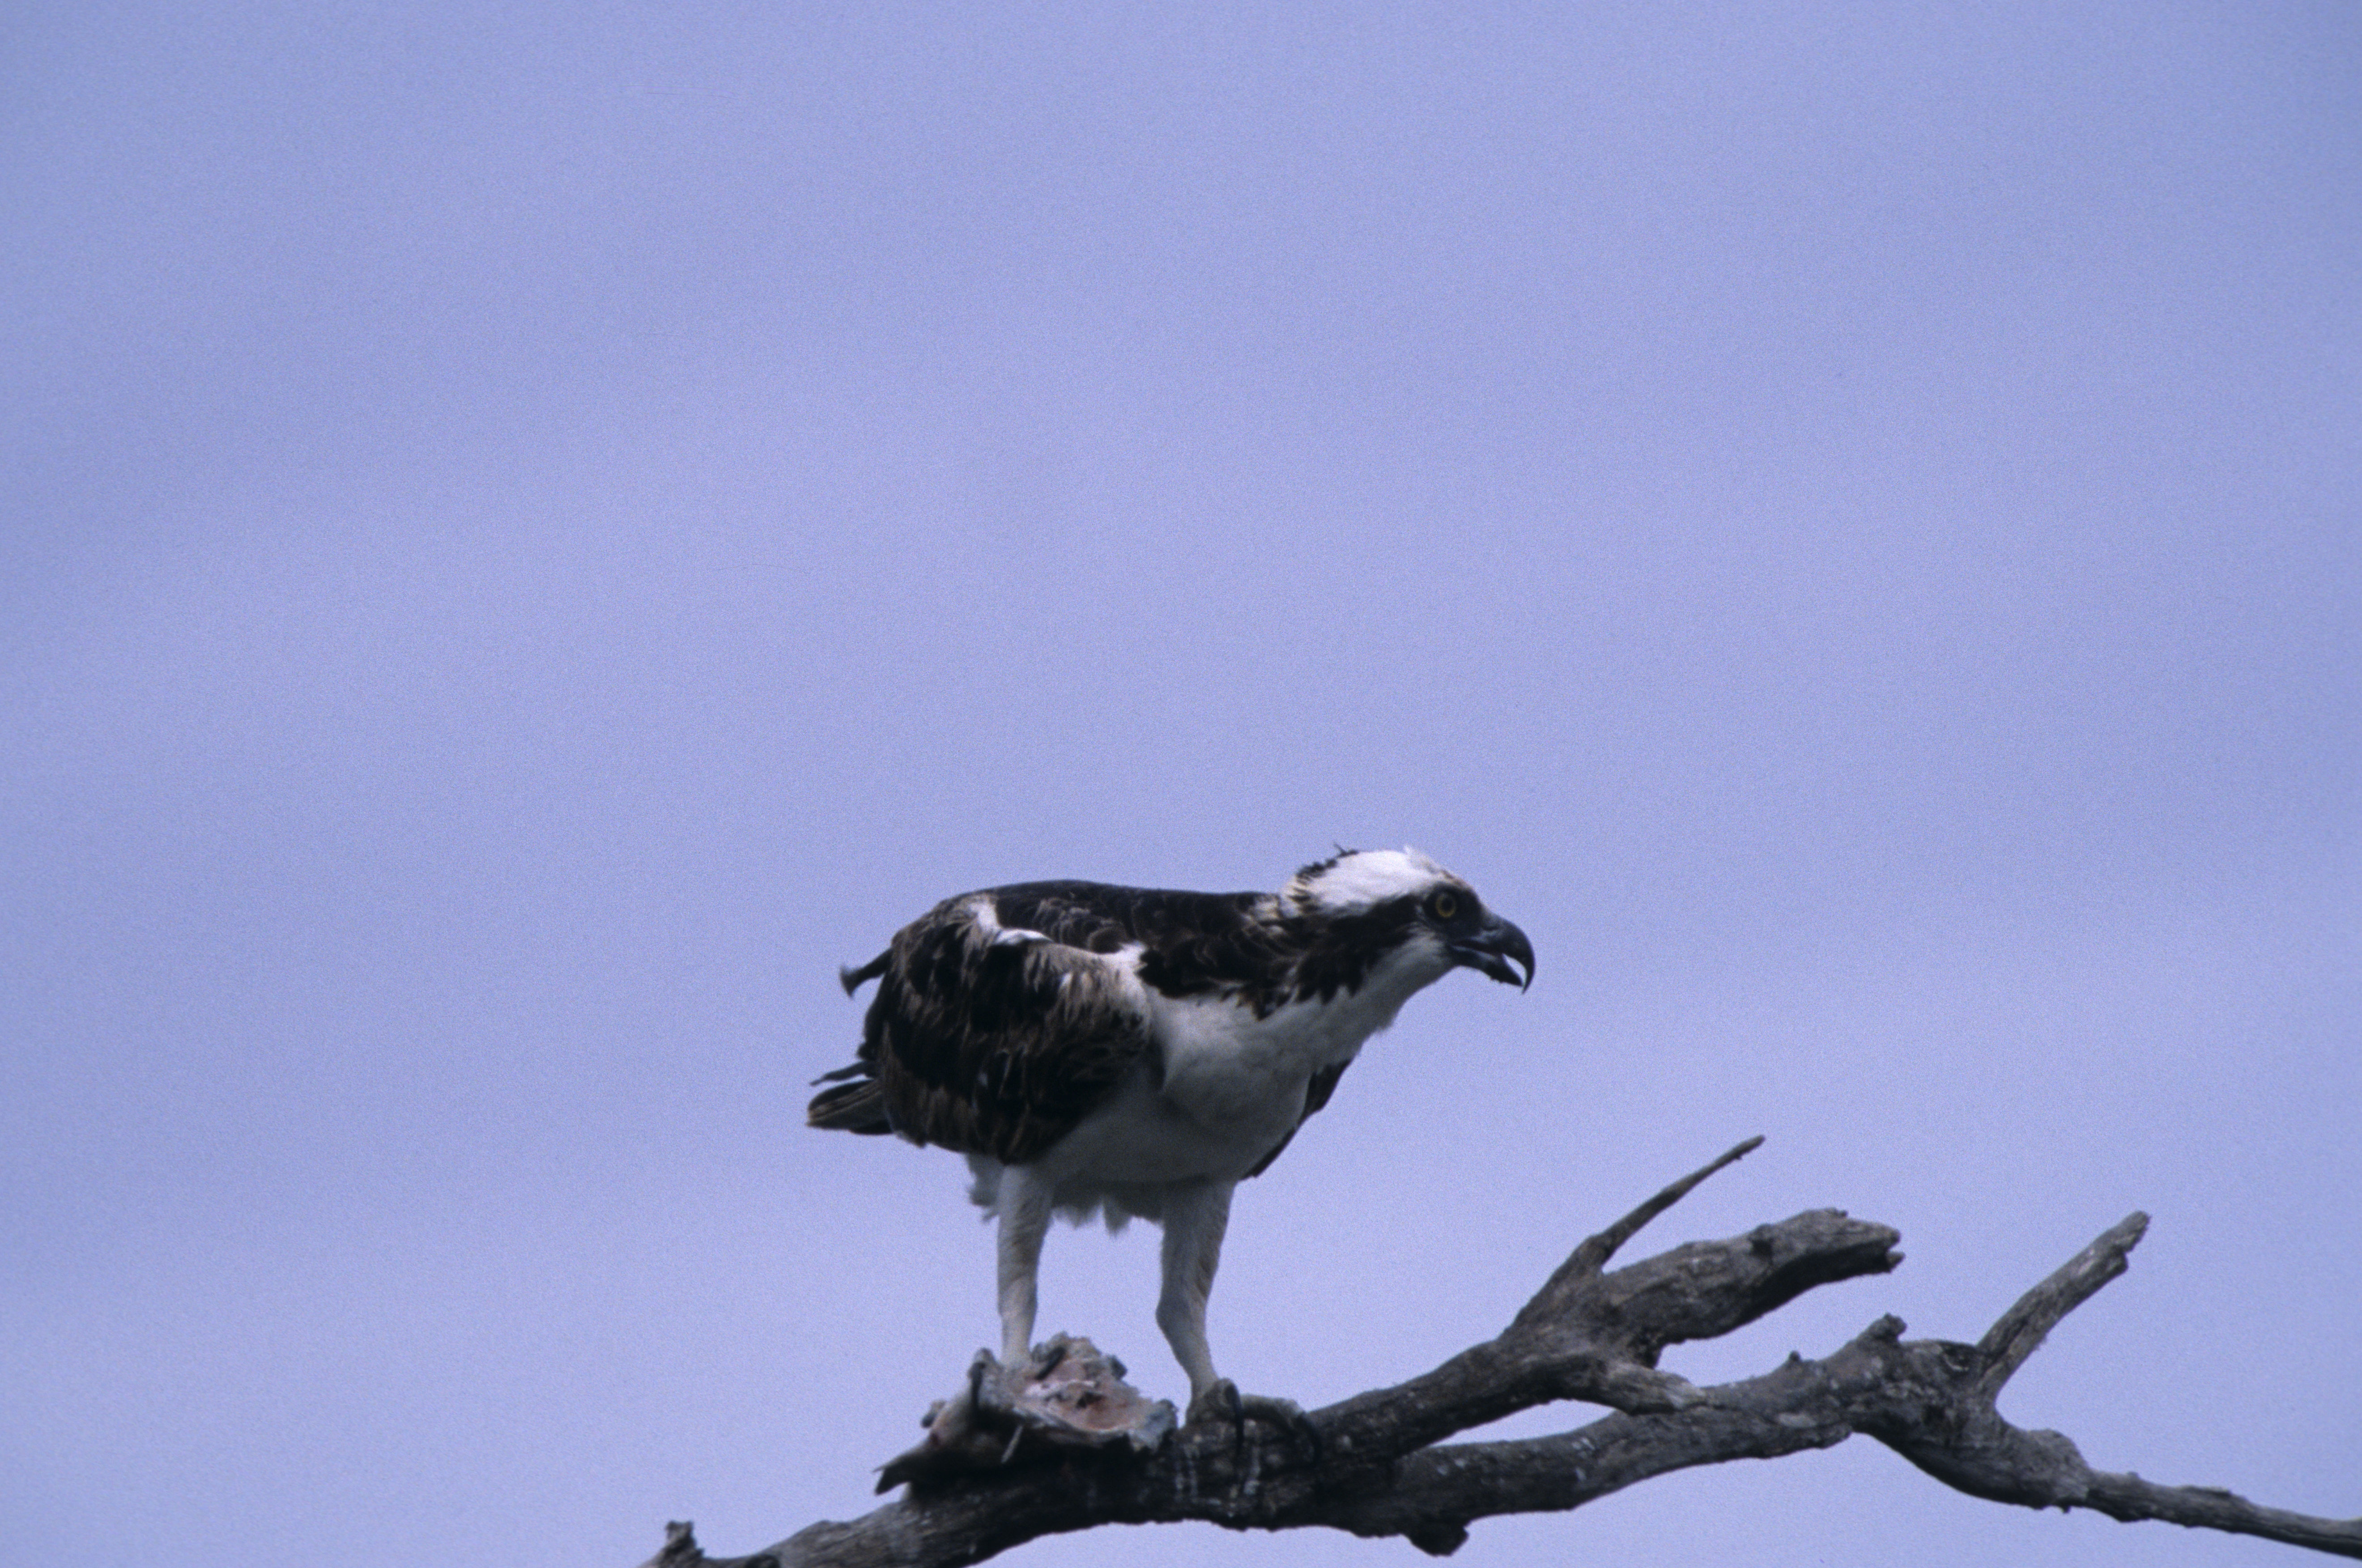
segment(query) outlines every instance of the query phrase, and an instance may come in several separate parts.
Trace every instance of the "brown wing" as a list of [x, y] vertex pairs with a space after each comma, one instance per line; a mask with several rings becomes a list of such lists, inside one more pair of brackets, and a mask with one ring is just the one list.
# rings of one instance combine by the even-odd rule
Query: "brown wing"
[[1295, 1126], [1248, 1172], [1245, 1180], [1259, 1176], [1272, 1165], [1290, 1143], [1306, 1120], [1324, 1108], [1332, 1095], [1347, 1066], [1351, 1065], [1349, 1060], [1318, 1070], [1307, 1084], [1304, 1108]]
[[867, 1080], [840, 1084], [813, 1099], [811, 1123], [864, 1132], [893, 1131], [910, 1139], [1021, 1165], [1038, 1158], [1065, 1134], [1149, 1054], [1147, 1021], [1119, 959], [978, 919], [994, 899], [988, 892], [949, 900], [898, 934], [885, 957], [878, 990], [866, 1016], [859, 1062], [846, 1073]]

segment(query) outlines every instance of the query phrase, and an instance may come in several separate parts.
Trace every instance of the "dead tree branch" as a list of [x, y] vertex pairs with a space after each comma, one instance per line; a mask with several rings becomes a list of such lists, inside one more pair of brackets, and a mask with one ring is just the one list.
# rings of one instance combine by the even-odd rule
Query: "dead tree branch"
[[[1885, 1444], [1947, 1485], [1981, 1498], [2035, 1507], [2091, 1508], [2121, 1520], [2154, 1519], [2259, 1537], [2362, 1560], [2362, 1518], [2332, 1521], [2260, 1507], [2219, 1488], [2167, 1486], [2090, 1468], [2066, 1436], [2013, 1427], [1994, 1408], [2001, 1389], [2062, 1318], [2125, 1270], [2147, 1218], [2132, 1214], [2018, 1300], [1975, 1344], [1901, 1339], [1904, 1325], [1889, 1315], [1822, 1360], [1796, 1358], [1753, 1379], [1700, 1388], [1656, 1365], [1666, 1345], [1725, 1335], [1820, 1285], [1893, 1269], [1898, 1232], [1833, 1210], [1812, 1210], [1721, 1242], [1694, 1242], [1609, 1273], [1605, 1266], [1625, 1242], [1702, 1180], [1757, 1146], [1749, 1139], [1582, 1243], [1502, 1332], [1421, 1375], [1309, 1413], [1305, 1431], [1216, 1423], [1182, 1429], [1145, 1457], [1119, 1448], [1034, 1450], [995, 1470], [913, 1484], [902, 1497], [851, 1522], [821, 1522], [747, 1558], [707, 1558], [686, 1524], [674, 1524], [653, 1568], [956, 1568], [1037, 1537], [1110, 1524], [1198, 1519], [1244, 1530], [1325, 1526], [1365, 1536], [1400, 1536], [1432, 1555], [1452, 1552], [1476, 1519], [1507, 1513], [1565, 1510], [1671, 1470], [1830, 1447], [1859, 1432]], [[1565, 1433], [1523, 1441], [1445, 1443], [1445, 1438], [1557, 1399], [1603, 1405], [1615, 1413]]]

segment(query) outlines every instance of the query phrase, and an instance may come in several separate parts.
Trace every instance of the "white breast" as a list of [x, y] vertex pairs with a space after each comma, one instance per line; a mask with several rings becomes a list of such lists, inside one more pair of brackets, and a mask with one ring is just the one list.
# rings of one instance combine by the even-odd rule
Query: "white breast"
[[1302, 1115], [1308, 1085], [1315, 1072], [1351, 1061], [1369, 1036], [1386, 1026], [1407, 998], [1449, 969], [1449, 959], [1412, 948], [1381, 968], [1353, 995], [1288, 1004], [1259, 1019], [1249, 1006], [1212, 996], [1173, 999], [1149, 991], [1145, 997], [1153, 1039], [1162, 1066], [1161, 1083], [1145, 1066], [1041, 1162], [1061, 1187], [1152, 1185], [1198, 1179], [1234, 1180], [1243, 1176], [1286, 1137]]

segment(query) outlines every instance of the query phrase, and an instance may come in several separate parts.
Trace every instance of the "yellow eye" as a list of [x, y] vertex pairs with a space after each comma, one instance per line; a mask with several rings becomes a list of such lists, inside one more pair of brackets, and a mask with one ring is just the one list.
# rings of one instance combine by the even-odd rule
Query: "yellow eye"
[[1430, 909], [1435, 918], [1445, 922], [1454, 918], [1460, 909], [1456, 896], [1447, 890], [1436, 892], [1431, 900]]

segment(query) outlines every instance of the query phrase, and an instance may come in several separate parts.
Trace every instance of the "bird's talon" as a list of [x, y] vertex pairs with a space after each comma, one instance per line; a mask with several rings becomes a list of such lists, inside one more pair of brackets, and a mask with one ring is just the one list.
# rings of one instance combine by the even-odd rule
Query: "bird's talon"
[[1191, 1400], [1185, 1423], [1189, 1429], [1212, 1420], [1231, 1427], [1242, 1448], [1247, 1441], [1247, 1422], [1257, 1421], [1300, 1441], [1316, 1460], [1323, 1451], [1319, 1430], [1295, 1401], [1282, 1397], [1242, 1394], [1228, 1378], [1219, 1380]]
[[1194, 1428], [1209, 1420], [1219, 1420], [1235, 1426], [1243, 1419], [1243, 1399], [1233, 1382], [1224, 1377], [1192, 1397], [1186, 1414], [1185, 1428]]
[[1295, 1401], [1282, 1397], [1246, 1396], [1242, 1398], [1242, 1416], [1260, 1420], [1298, 1441], [1316, 1462], [1322, 1457], [1325, 1449], [1319, 1429]]

